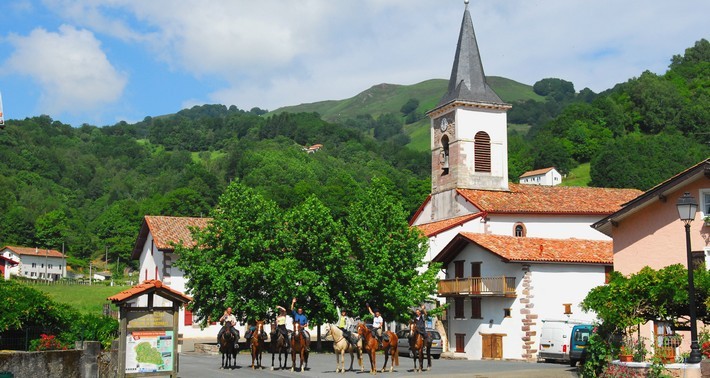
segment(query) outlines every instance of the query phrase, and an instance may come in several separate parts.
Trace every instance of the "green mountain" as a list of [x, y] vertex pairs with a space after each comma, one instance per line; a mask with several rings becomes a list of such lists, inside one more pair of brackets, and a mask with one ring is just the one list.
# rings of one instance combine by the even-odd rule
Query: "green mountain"
[[[388, 113], [401, 115], [400, 108], [411, 99], [418, 99], [419, 105], [415, 111], [423, 114], [434, 108], [447, 90], [448, 80], [440, 79], [432, 79], [411, 85], [383, 84], [376, 85], [350, 98], [342, 100], [330, 100], [284, 107], [272, 111], [268, 115], [283, 113], [315, 112], [321, 115], [322, 119], [335, 123], [341, 123], [361, 115], [369, 115], [375, 118]], [[535, 93], [532, 86], [501, 77], [492, 76], [487, 78], [489, 84], [503, 100], [509, 103], [521, 102], [530, 100], [545, 102], [546, 98]], [[427, 151], [429, 147], [429, 121], [426, 117], [418, 121], [405, 126], [405, 133], [410, 137], [411, 141], [408, 146], [416, 151]]]

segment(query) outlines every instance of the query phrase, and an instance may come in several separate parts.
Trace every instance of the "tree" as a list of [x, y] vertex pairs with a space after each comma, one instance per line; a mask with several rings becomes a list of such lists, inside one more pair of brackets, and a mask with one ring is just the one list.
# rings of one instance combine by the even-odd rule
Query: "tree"
[[273, 300], [278, 299], [270, 290], [297, 268], [296, 261], [281, 250], [275, 249], [276, 230], [279, 226], [279, 210], [275, 203], [266, 199], [236, 179], [228, 187], [220, 199], [217, 207], [213, 212], [213, 220], [204, 230], [193, 230], [193, 235], [196, 245], [192, 247], [176, 246], [176, 252], [180, 257], [175, 264], [185, 272], [188, 292], [193, 296], [192, 308], [205, 325], [209, 318], [215, 319], [220, 316], [226, 307], [233, 307], [235, 316], [243, 322], [255, 319], [263, 319], [274, 306]]
[[419, 104], [419, 100], [414, 98], [410, 98], [400, 109], [400, 112], [405, 116], [413, 112], [418, 108]]
[[35, 225], [35, 229], [38, 246], [45, 248], [59, 249], [66, 238], [68, 231], [67, 218], [63, 211], [59, 210], [53, 210], [37, 218]]
[[378, 307], [385, 318], [402, 321], [411, 315], [411, 308], [420, 304], [436, 291], [437, 264], [423, 267], [423, 259], [428, 248], [428, 241], [418, 230], [407, 223], [407, 213], [392, 190], [390, 183], [383, 179], [375, 178], [367, 189], [359, 195], [351, 205], [346, 221], [346, 231], [352, 252], [352, 258], [356, 266], [356, 274], [352, 279], [350, 291], [351, 303], [355, 303], [363, 315], [364, 302]]

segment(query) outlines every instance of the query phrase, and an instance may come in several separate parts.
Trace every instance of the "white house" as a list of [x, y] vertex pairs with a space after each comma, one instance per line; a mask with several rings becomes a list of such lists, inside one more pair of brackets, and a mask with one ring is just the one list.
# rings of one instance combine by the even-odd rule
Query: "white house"
[[1, 275], [4, 280], [6, 280], [10, 278], [10, 268], [20, 263], [0, 255], [0, 277]]
[[444, 264], [437, 292], [449, 305], [444, 321], [450, 350], [469, 359], [496, 358], [536, 360], [542, 319], [591, 319], [594, 315], [582, 313], [578, 305], [591, 288], [603, 284], [612, 264], [612, 246], [609, 238], [591, 228], [591, 224], [620, 209], [622, 204], [642, 193], [636, 190], [509, 184], [507, 158], [507, 112], [512, 106], [504, 103], [486, 82], [470, 14], [466, 5], [447, 93], [428, 115], [431, 120], [432, 191], [409, 223], [420, 229], [429, 239], [429, 260]]
[[35, 279], [50, 280], [58, 280], [66, 275], [66, 256], [60, 252], [55, 250], [12, 246], [5, 246], [0, 251], [0, 255], [17, 263], [17, 265], [8, 268], [9, 274], [24, 277]]
[[519, 177], [519, 181], [521, 184], [534, 185], [540, 185], [553, 186], [561, 184], [562, 176], [554, 167], [550, 167], [526, 172]]

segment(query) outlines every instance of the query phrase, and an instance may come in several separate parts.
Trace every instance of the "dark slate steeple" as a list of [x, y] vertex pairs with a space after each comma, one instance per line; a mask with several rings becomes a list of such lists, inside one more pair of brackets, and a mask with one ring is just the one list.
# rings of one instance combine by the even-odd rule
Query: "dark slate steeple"
[[504, 104], [497, 94], [487, 84], [478, 48], [472, 21], [468, 8], [468, 1], [465, 1], [465, 10], [462, 23], [447, 93], [443, 96], [438, 105], [439, 106], [455, 101], [476, 102], [483, 103]]

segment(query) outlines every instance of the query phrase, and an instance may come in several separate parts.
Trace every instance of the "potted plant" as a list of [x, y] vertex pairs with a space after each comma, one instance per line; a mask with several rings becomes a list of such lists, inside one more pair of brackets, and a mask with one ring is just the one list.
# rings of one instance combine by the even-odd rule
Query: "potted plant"
[[707, 215], [703, 217], [703, 220], [706, 226], [710, 226], [710, 215]]
[[629, 336], [625, 336], [620, 347], [619, 356], [619, 362], [631, 362], [634, 360], [635, 344], [633, 339]]

